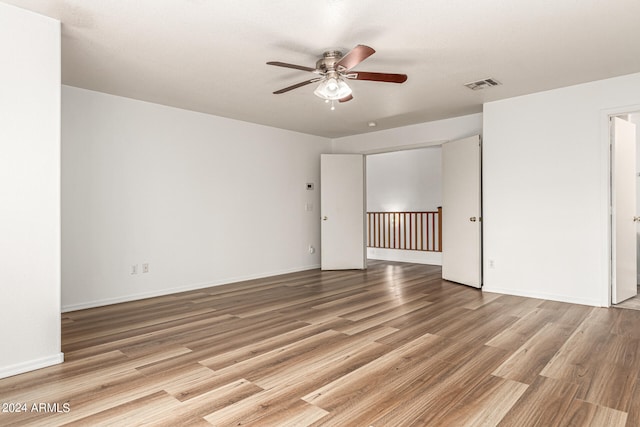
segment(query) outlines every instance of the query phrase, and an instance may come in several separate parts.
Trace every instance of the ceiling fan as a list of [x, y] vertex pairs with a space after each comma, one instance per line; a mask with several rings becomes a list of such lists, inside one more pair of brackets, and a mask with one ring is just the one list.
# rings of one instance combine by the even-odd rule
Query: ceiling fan
[[327, 102], [332, 101], [346, 102], [353, 99], [352, 91], [345, 80], [365, 80], [383, 82], [402, 83], [407, 80], [407, 74], [380, 73], [374, 72], [350, 71], [356, 66], [374, 53], [374, 49], [365, 45], [358, 45], [345, 55], [336, 50], [324, 52], [323, 57], [316, 62], [315, 68], [274, 61], [266, 63], [270, 65], [291, 68], [314, 73], [319, 76], [273, 92], [275, 94], [281, 94], [309, 84], [321, 82], [313, 93]]

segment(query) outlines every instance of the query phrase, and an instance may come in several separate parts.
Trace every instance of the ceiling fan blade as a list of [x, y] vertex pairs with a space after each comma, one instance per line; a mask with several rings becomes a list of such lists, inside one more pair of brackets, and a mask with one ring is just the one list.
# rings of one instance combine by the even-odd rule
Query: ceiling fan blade
[[353, 95], [351, 94], [343, 98], [339, 99], [339, 101], [340, 103], [347, 102], [353, 99]]
[[314, 68], [287, 63], [275, 61], [271, 61], [266, 63], [267, 65], [271, 65], [301, 70], [303, 71], [314, 72], [317, 70]]
[[300, 87], [319, 81], [322, 78], [314, 78], [282, 89], [281, 89], [277, 91], [273, 92], [273, 94], [281, 94]]
[[372, 55], [376, 51], [374, 49], [368, 46], [364, 45], [358, 45], [350, 51], [336, 64], [336, 68], [339, 68], [343, 70], [348, 70], [354, 67], [367, 58]]
[[384, 82], [400, 83], [404, 83], [407, 79], [407, 75], [405, 74], [382, 73], [372, 72], [352, 72], [345, 75], [345, 77], [349, 79], [360, 80], [364, 80]]

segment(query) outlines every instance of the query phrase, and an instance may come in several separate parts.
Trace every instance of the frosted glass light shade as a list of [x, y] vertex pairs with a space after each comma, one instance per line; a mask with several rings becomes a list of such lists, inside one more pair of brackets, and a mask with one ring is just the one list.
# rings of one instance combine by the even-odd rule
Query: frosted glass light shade
[[330, 100], [338, 100], [344, 98], [352, 93], [351, 88], [341, 79], [332, 77], [321, 82], [314, 92], [315, 95], [323, 99]]

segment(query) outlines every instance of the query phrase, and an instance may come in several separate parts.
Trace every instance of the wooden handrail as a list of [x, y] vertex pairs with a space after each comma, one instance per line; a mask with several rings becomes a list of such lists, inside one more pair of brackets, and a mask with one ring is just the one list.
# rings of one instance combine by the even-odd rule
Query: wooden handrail
[[396, 249], [437, 252], [441, 252], [442, 242], [442, 208], [434, 211], [367, 212], [367, 231], [367, 246], [373, 248]]

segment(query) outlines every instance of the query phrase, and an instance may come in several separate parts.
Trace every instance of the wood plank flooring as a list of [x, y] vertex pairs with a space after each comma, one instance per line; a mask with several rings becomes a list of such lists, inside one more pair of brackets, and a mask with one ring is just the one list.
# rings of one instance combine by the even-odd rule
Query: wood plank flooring
[[[367, 271], [308, 271], [64, 314], [62, 319], [64, 364], [0, 380], [0, 404], [26, 403], [26, 413], [0, 413], [0, 425], [230, 426], [245, 425], [276, 426], [640, 426], [640, 311], [597, 308], [483, 292], [441, 280], [440, 267], [373, 261]], [[50, 403], [41, 411], [32, 411], [33, 404]]]
[[616, 307], [621, 308], [629, 309], [640, 310], [640, 287], [639, 285], [637, 289], [639, 294], [629, 299], [618, 304], [616, 304]]

